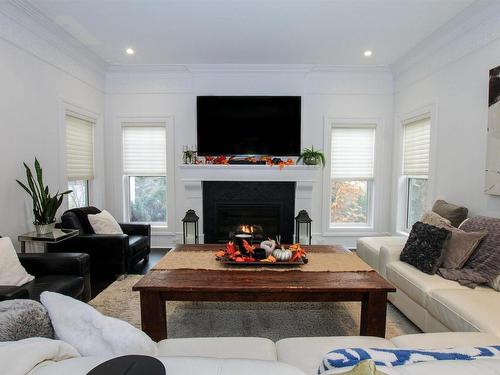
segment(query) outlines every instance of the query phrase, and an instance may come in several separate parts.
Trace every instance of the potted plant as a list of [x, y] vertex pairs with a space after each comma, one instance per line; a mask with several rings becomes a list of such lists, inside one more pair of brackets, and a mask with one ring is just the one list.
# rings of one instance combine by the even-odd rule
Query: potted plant
[[316, 165], [321, 164], [324, 168], [325, 164], [325, 159], [324, 154], [320, 151], [316, 150], [315, 151], [313, 146], [310, 147], [312, 148], [305, 148], [297, 160], [297, 163], [301, 161], [302, 160], [304, 165]]
[[31, 170], [26, 163], [23, 163], [26, 171], [27, 185], [18, 180], [15, 181], [25, 190], [32, 199], [33, 205], [33, 211], [35, 219], [34, 223], [37, 234], [45, 234], [52, 233], [55, 225], [55, 216], [58, 209], [61, 206], [64, 196], [72, 192], [71, 189], [62, 193], [57, 192], [54, 196], [51, 196], [48, 186], [45, 186], [43, 180], [43, 172], [37, 159], [35, 158], [34, 164], [36, 175], [36, 180]]

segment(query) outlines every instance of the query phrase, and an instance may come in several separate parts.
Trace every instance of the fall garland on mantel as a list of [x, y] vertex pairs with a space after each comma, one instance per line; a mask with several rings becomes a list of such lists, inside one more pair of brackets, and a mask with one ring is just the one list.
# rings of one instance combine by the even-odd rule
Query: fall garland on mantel
[[[245, 164], [262, 164], [264, 161], [266, 165], [273, 166], [278, 166], [280, 170], [287, 166], [295, 164], [294, 160], [289, 158], [285, 162], [283, 159], [276, 157], [260, 156], [262, 157], [249, 157], [241, 159], [247, 163]], [[208, 156], [204, 157], [204, 160], [198, 160], [198, 164], [228, 165], [234, 157], [232, 156], [229, 157], [221, 155], [223, 156]]]

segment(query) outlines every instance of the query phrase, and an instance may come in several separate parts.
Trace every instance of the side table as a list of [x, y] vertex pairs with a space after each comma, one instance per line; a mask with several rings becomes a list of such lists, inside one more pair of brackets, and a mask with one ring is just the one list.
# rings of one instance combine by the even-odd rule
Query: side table
[[31, 232], [18, 236], [18, 240], [21, 244], [21, 253], [25, 253], [25, 246], [26, 242], [39, 242], [44, 244], [51, 243], [57, 243], [76, 236], [79, 234], [79, 230], [75, 229], [54, 229], [53, 233], [43, 234], [37, 234], [36, 231]]

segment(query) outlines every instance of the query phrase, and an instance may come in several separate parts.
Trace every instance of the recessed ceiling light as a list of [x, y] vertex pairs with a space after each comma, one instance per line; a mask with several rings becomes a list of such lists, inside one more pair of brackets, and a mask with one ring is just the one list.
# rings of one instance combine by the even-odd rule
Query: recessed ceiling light
[[128, 48], [127, 47], [126, 52], [128, 55], [132, 55], [134, 54], [134, 50], [132, 48]]
[[371, 50], [367, 50], [364, 52], [364, 56], [367, 57], [368, 57], [372, 56], [372, 52]]

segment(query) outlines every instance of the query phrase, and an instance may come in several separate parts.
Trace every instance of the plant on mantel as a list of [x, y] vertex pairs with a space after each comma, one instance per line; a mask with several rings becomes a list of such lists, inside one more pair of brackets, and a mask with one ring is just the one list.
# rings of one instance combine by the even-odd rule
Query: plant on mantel
[[297, 163], [301, 161], [302, 160], [304, 165], [316, 165], [320, 164], [324, 167], [326, 163], [325, 157], [322, 151], [317, 150], [316, 151], [312, 145], [311, 148], [305, 148], [297, 160]]
[[35, 219], [34, 224], [38, 234], [45, 234], [50, 233], [53, 231], [55, 223], [55, 216], [58, 209], [61, 206], [64, 196], [72, 192], [72, 189], [61, 193], [57, 192], [53, 197], [49, 191], [49, 187], [44, 185], [43, 178], [43, 172], [39, 162], [35, 157], [34, 168], [35, 166], [36, 180], [28, 165], [23, 163], [26, 172], [27, 184], [24, 183], [16, 179], [17, 182], [27, 193], [31, 197], [33, 205], [33, 211]]

